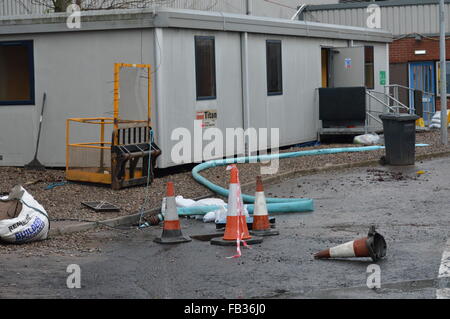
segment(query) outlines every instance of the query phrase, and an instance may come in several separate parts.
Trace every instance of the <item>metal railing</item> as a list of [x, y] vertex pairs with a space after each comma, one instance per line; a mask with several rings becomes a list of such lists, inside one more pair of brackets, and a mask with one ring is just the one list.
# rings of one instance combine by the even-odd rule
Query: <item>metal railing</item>
[[[384, 92], [366, 89], [366, 118], [364, 124], [364, 129], [365, 133], [381, 131], [383, 121], [377, 116], [384, 113], [392, 113], [397, 114], [404, 113], [415, 114], [415, 110], [414, 105], [409, 106], [402, 102], [399, 93], [401, 89], [406, 89], [413, 94], [416, 91], [421, 91], [419, 90], [413, 89], [399, 85], [394, 84], [384, 86]], [[428, 107], [423, 107], [425, 127], [431, 125], [431, 114], [434, 114], [434, 104], [431, 99]], [[434, 98], [434, 94], [432, 93], [422, 91], [423, 99]], [[393, 92], [392, 96], [390, 93], [391, 89]], [[361, 124], [358, 129], [361, 130]], [[347, 132], [349, 129], [347, 126]]]
[[[397, 84], [392, 84], [390, 85], [385, 85], [385, 96], [389, 97], [398, 104], [405, 106], [407, 111], [411, 114], [415, 114], [416, 110], [414, 98], [414, 93], [417, 89], [412, 88]], [[422, 96], [423, 110], [424, 115], [423, 118], [426, 125], [430, 125], [432, 117], [436, 112], [434, 103], [435, 97], [435, 93], [427, 92], [422, 90], [418, 90], [422, 92]], [[407, 95], [409, 100], [411, 104], [409, 107], [400, 102], [400, 90], [404, 90], [407, 91]], [[393, 97], [390, 95], [392, 90]]]
[[[398, 106], [391, 106], [389, 102], [386, 102], [386, 98], [387, 100], [391, 99], [389, 98], [394, 99], [394, 98], [382, 92], [366, 90], [366, 93], [369, 97], [369, 106], [371, 103], [371, 99], [375, 100], [384, 106], [385, 106], [385, 108], [393, 113], [398, 113], [400, 108], [404, 108], [409, 110], [409, 108], [400, 102]], [[374, 93], [382, 94], [385, 99], [385, 100], [376, 97]]]
[[[416, 112], [414, 101], [414, 93], [418, 89], [413, 89], [408, 87], [396, 84], [384, 86], [384, 92], [381, 92], [373, 90], [365, 90], [368, 97], [368, 106], [367, 113], [368, 117], [367, 122], [370, 118], [380, 123], [380, 120], [370, 113], [383, 113], [372, 110], [371, 105], [374, 100], [383, 106], [384, 106], [384, 113], [391, 113], [398, 114], [402, 111], [411, 114], [415, 114]], [[426, 126], [430, 126], [432, 117], [435, 112], [434, 97], [436, 96], [432, 93], [418, 90], [422, 92], [423, 113], [424, 113], [423, 119]], [[409, 106], [400, 101], [400, 90], [407, 90], [408, 94], [407, 96], [410, 101], [411, 105]]]

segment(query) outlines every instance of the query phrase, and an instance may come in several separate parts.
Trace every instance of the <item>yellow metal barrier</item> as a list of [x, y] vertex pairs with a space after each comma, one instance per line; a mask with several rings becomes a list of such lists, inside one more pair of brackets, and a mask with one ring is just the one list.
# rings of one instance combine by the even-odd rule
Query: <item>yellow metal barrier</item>
[[[114, 124], [114, 118], [73, 118], [66, 121], [66, 180], [87, 182], [107, 184], [111, 184], [111, 168], [110, 161], [105, 161], [105, 157], [110, 156], [111, 148], [112, 143], [105, 140], [105, 128], [108, 124], [111, 128]], [[99, 126], [99, 141], [76, 143], [71, 143], [70, 135], [72, 123], [76, 123], [83, 124], [81, 129], [86, 129], [85, 125], [91, 125]]]
[[[109, 184], [115, 189], [147, 183], [148, 178], [153, 179], [153, 170], [157, 158], [161, 152], [152, 139], [151, 114], [151, 65], [117, 63], [114, 67], [114, 117], [71, 118], [66, 120], [66, 179], [74, 181]], [[120, 73], [122, 68], [138, 68], [147, 70], [148, 87], [147, 102], [148, 106], [146, 119], [140, 120], [120, 119]], [[71, 134], [73, 130], [77, 130], [75, 134]]]

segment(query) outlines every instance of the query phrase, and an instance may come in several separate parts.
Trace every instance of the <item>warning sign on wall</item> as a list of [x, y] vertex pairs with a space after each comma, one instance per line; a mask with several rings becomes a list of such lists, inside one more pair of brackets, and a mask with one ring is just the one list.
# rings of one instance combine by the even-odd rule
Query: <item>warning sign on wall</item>
[[351, 69], [352, 67], [352, 59], [350, 58], [346, 58], [345, 61], [345, 68], [347, 69]]
[[196, 114], [196, 119], [202, 121], [202, 128], [209, 128], [216, 127], [217, 119], [218, 117], [217, 110], [206, 110], [204, 111], [198, 111]]

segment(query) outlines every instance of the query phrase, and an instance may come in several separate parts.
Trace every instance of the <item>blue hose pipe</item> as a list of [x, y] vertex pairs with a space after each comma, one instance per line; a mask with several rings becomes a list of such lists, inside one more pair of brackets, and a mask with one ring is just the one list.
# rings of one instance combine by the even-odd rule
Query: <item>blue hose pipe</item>
[[[314, 204], [313, 200], [309, 199], [304, 199], [300, 200], [281, 203], [271, 203], [267, 204], [268, 211], [272, 214], [280, 213], [299, 212], [310, 212], [314, 210]], [[183, 216], [204, 215], [210, 212], [218, 210], [223, 206], [215, 205], [210, 206], [192, 206], [190, 207], [178, 208], [178, 212], [179, 216]], [[249, 214], [253, 214], [254, 210], [254, 205], [250, 203], [247, 207]], [[226, 209], [228, 205], [224, 205]]]
[[[254, 156], [214, 160], [199, 164], [193, 168], [192, 173], [193, 178], [199, 183], [203, 185], [217, 194], [227, 198], [229, 194], [228, 190], [213, 183], [204, 177], [200, 175], [201, 171], [214, 167], [223, 166], [240, 163], [252, 163], [268, 161], [275, 159], [281, 159], [308, 156], [356, 152], [363, 152], [380, 150], [386, 148], [383, 146], [368, 146], [364, 147], [357, 147], [339, 148], [321, 149], [293, 152], [285, 153]], [[313, 211], [313, 200], [305, 198], [267, 198], [268, 207], [269, 213], [286, 212], [292, 212]], [[198, 207], [179, 208], [179, 214], [197, 215], [206, 213], [220, 208], [218, 205], [216, 209], [207, 208], [205, 213], [205, 208]], [[244, 203], [254, 203], [255, 197], [250, 195], [242, 194]], [[416, 144], [416, 147], [421, 147], [428, 146], [428, 144]], [[247, 210], [253, 212], [253, 208], [250, 204]], [[197, 214], [192, 212], [198, 212]]]

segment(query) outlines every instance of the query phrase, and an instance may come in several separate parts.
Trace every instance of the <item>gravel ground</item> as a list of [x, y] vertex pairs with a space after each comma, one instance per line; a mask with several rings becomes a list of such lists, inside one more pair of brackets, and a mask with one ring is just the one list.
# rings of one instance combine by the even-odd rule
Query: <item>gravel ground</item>
[[42, 241], [29, 243], [24, 245], [5, 245], [0, 243], [0, 255], [5, 255], [14, 253], [23, 257], [39, 257], [59, 255], [60, 256], [82, 256], [86, 254], [93, 254], [101, 252], [101, 248], [98, 248], [99, 244], [108, 240], [103, 238], [96, 238], [95, 234], [105, 230], [102, 226], [93, 230], [80, 233], [68, 234], [55, 237], [50, 237], [46, 240]]
[[[105, 186], [74, 183], [70, 183], [47, 190], [44, 188], [51, 183], [64, 181], [64, 170], [50, 169], [42, 172], [36, 171], [27, 171], [22, 168], [8, 167], [0, 167], [0, 193], [9, 191], [13, 186], [30, 182], [37, 182], [25, 187], [47, 210], [52, 220], [63, 220], [67, 219], [96, 221], [134, 213], [138, 211], [143, 204], [146, 192], [145, 187], [137, 187], [114, 191]], [[312, 156], [280, 160], [279, 174], [290, 171], [323, 167], [334, 164], [353, 163], [377, 159], [384, 155], [384, 150], [359, 153], [346, 153]], [[148, 208], [154, 208], [160, 204], [165, 192], [165, 186], [168, 181], [174, 181], [176, 193], [186, 198], [193, 198], [208, 195], [209, 190], [195, 182], [191, 176], [190, 169], [183, 172], [173, 173], [166, 173], [156, 178], [154, 183], [150, 186]], [[417, 148], [417, 154], [433, 153], [445, 151], [450, 151], [450, 147], [439, 146], [439, 131], [417, 133], [417, 142], [430, 144], [430, 147]], [[119, 206], [122, 210], [117, 213], [97, 213], [82, 205], [81, 201], [101, 201], [105, 200]], [[225, 187], [228, 185], [228, 173], [223, 166], [203, 171], [203, 175], [213, 182]], [[248, 183], [254, 181], [259, 172], [260, 164], [239, 164], [241, 183]], [[301, 150], [324, 148], [347, 147], [355, 145], [349, 144], [329, 144], [313, 147], [301, 148]], [[300, 148], [290, 148], [281, 152], [288, 152], [300, 150]]]
[[[88, 220], [97, 221], [137, 212], [143, 204], [146, 191], [145, 187], [137, 187], [113, 192], [109, 187], [84, 184], [72, 183], [46, 190], [45, 187], [51, 183], [64, 181], [64, 170], [50, 169], [42, 172], [36, 171], [27, 171], [22, 168], [6, 167], [0, 167], [0, 193], [7, 192], [15, 185], [36, 182], [25, 187], [47, 210], [52, 220], [73, 220], [77, 221]], [[25, 256], [73, 255], [94, 254], [99, 250], [99, 242], [110, 240], [109, 238], [97, 238], [97, 234], [102, 231], [103, 226], [88, 232], [72, 234], [54, 237], [42, 242], [36, 242], [21, 246], [0, 244], [0, 255], [8, 254], [13, 252]], [[210, 191], [193, 180], [189, 168], [182, 172], [160, 172], [149, 190], [150, 195], [147, 209], [159, 206], [164, 195], [166, 181], [174, 181], [176, 193], [188, 198], [193, 198], [208, 195]], [[355, 163], [370, 160], [378, 160], [385, 152], [381, 150], [361, 153], [345, 153], [294, 158], [281, 160], [279, 173], [323, 167], [332, 164]], [[417, 142], [430, 144], [431, 146], [417, 149], [417, 154], [436, 153], [444, 151], [450, 151], [450, 147], [440, 146], [439, 131], [417, 133]], [[106, 200], [121, 207], [121, 211], [117, 213], [97, 213], [83, 206], [81, 201], [99, 201]], [[229, 176], [224, 167], [217, 167], [203, 172], [204, 176], [223, 187], [227, 187]], [[260, 164], [239, 164], [241, 183], [253, 182], [259, 173]], [[353, 144], [329, 144], [314, 147], [285, 149], [281, 152], [324, 148], [349, 147]], [[381, 176], [374, 171], [374, 179], [399, 178], [395, 176]], [[109, 229], [114, 232], [122, 231]], [[303, 196], [309, 196], [306, 192]]]

